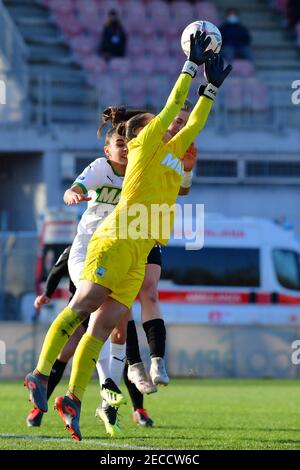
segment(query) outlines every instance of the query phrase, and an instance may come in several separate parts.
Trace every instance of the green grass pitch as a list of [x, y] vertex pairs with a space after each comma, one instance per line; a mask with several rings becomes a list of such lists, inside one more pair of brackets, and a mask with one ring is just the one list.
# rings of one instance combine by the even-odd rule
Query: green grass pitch
[[[50, 401], [48, 414], [44, 418], [42, 428], [27, 428], [25, 421], [26, 413], [30, 406], [22, 382], [0, 382], [0, 412], [1, 418], [0, 449], [120, 449], [282, 449], [300, 449], [300, 385], [297, 381], [283, 380], [225, 380], [173, 379], [168, 387], [159, 389], [158, 393], [145, 398], [145, 405], [155, 422], [153, 429], [142, 428], [135, 425], [132, 420], [130, 404], [123, 406], [120, 410], [123, 433], [119, 439], [111, 439], [105, 433], [103, 423], [94, 417], [95, 409], [99, 401], [98, 381], [93, 380], [87, 390], [82, 411], [81, 426], [83, 441], [79, 443], [71, 440], [70, 434], [64, 430], [63, 425], [53, 407], [53, 397]], [[66, 386], [66, 381], [53, 393], [57, 395], [65, 392]], [[124, 383], [121, 388], [125, 390]]]

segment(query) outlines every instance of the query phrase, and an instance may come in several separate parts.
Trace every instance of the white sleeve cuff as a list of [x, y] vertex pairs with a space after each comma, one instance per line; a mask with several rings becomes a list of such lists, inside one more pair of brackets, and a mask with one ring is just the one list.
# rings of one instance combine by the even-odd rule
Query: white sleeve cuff
[[192, 184], [193, 172], [191, 171], [184, 171], [184, 174], [183, 179], [181, 185], [182, 188], [190, 188]]
[[210, 83], [208, 83], [205, 88], [203, 94], [205, 96], [213, 100], [214, 100], [217, 94], [218, 88], [212, 84]]
[[187, 73], [193, 78], [195, 77], [198, 67], [194, 62], [190, 61], [187, 60], [184, 64], [183, 68], [182, 69], [182, 73]]

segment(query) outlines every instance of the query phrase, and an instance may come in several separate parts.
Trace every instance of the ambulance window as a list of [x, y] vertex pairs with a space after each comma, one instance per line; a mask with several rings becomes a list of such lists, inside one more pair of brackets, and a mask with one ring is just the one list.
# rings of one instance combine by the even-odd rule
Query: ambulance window
[[278, 280], [281, 285], [286, 288], [296, 290], [300, 290], [300, 258], [299, 253], [289, 250], [273, 250], [273, 257], [275, 268], [276, 275]]
[[177, 284], [188, 285], [248, 287], [260, 287], [259, 253], [258, 249], [243, 248], [239, 249], [233, 248], [204, 248], [198, 251], [188, 251], [181, 247], [168, 246], [163, 251], [162, 279], [169, 279]]

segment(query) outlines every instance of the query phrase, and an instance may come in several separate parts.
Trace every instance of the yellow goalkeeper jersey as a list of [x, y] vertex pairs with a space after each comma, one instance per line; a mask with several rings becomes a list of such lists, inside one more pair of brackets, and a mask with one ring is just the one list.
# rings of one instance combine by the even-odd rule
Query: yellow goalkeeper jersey
[[213, 101], [206, 97], [200, 97], [189, 118], [185, 127], [168, 142], [164, 144], [163, 139], [168, 127], [182, 108], [188, 93], [191, 81], [190, 74], [181, 73], [162, 111], [145, 126], [138, 136], [130, 141], [128, 145], [128, 163], [120, 200], [116, 208], [106, 219], [96, 232], [98, 236], [115, 236], [119, 238], [150, 238], [162, 244], [166, 244], [169, 240], [174, 220], [174, 207], [184, 173], [182, 159], [186, 151], [206, 123]]

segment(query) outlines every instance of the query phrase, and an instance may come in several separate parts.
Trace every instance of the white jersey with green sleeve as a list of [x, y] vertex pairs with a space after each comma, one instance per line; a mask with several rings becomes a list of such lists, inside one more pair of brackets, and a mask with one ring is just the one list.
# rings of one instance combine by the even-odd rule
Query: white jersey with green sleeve
[[81, 235], [92, 235], [100, 223], [105, 219], [108, 214], [112, 212], [119, 201], [124, 177], [117, 174], [113, 169], [108, 159], [104, 157], [100, 157], [95, 160], [85, 168], [83, 172], [77, 177], [72, 186], [80, 186], [84, 194], [92, 198], [88, 203], [87, 209], [84, 212], [78, 225], [77, 233]]

